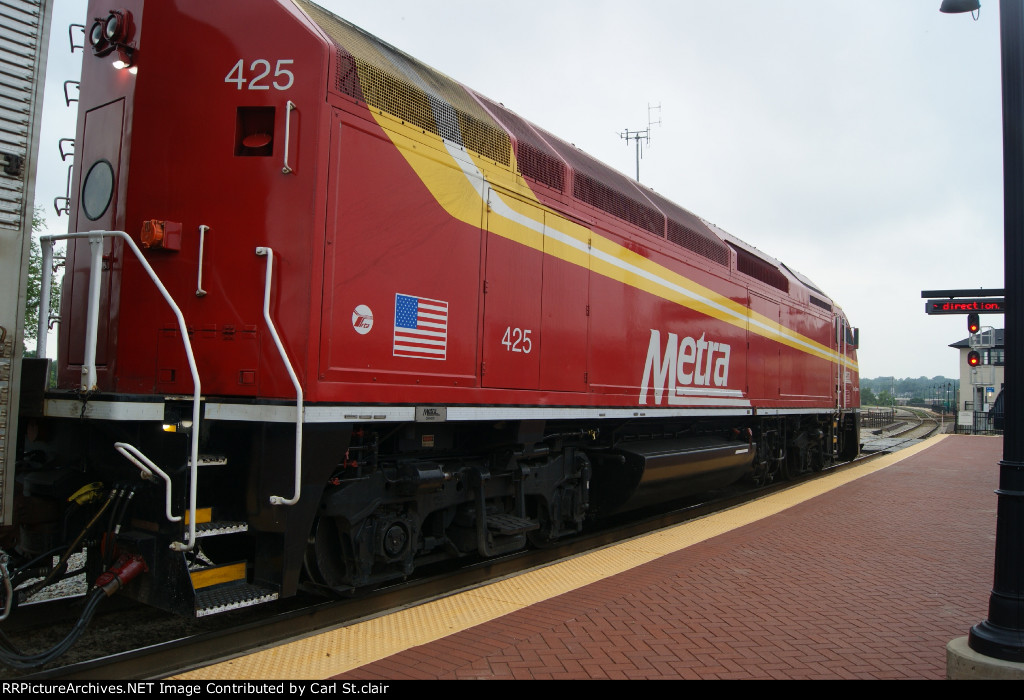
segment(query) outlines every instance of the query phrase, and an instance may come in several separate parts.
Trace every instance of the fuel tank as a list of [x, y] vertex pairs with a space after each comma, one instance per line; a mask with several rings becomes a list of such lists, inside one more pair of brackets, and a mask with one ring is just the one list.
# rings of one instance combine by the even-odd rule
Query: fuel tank
[[593, 465], [591, 512], [595, 517], [613, 515], [670, 501], [731, 484], [750, 471], [756, 450], [756, 444], [710, 436], [681, 439], [668, 439], [623, 443], [611, 449], [587, 453]]

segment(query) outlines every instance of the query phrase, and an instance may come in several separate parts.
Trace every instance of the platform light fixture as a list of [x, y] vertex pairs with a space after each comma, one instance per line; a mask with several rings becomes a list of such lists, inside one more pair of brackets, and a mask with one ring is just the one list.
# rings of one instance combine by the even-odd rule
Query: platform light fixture
[[940, 8], [940, 12], [949, 13], [960, 13], [976, 11], [980, 9], [980, 4], [979, 0], [943, 0]]
[[940, 12], [952, 14], [959, 13], [976, 12], [980, 12], [980, 0], [943, 0], [940, 8]]

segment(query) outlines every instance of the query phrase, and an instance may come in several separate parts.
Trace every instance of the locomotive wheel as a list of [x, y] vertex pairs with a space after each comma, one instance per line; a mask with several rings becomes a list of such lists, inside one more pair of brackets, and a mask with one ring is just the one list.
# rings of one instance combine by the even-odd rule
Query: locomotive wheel
[[554, 547], [557, 544], [558, 534], [554, 532], [550, 518], [543, 508], [540, 508], [537, 517], [539, 524], [538, 528], [526, 533], [527, 538], [531, 545], [538, 549], [546, 549]]
[[808, 465], [810, 458], [808, 451], [794, 448], [782, 463], [780, 477], [784, 481], [790, 481], [798, 477], [799, 475], [808, 471]]
[[813, 459], [811, 467], [813, 472], [821, 472], [830, 462], [830, 458], [822, 451], [817, 453]]
[[778, 476], [778, 461], [773, 455], [774, 447], [766, 442], [758, 443], [758, 450], [753, 464], [751, 477], [756, 486], [764, 486], [773, 482]]
[[332, 588], [348, 588], [349, 571], [347, 563], [351, 559], [347, 552], [348, 548], [339, 534], [335, 520], [331, 518], [319, 518], [314, 525], [312, 533], [308, 541], [304, 562], [307, 575], [315, 583]]
[[760, 459], [755, 461], [753, 468], [752, 475], [753, 482], [757, 486], [764, 486], [772, 482], [773, 476], [769, 461]]

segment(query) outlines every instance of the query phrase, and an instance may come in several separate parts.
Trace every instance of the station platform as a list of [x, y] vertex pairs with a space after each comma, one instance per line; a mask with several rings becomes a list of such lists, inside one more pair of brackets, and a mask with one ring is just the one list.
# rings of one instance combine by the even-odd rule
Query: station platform
[[993, 576], [998, 465], [1003, 444], [1000, 438], [947, 435], [741, 506], [477, 588], [190, 672], [178, 679], [288, 679], [361, 681], [427, 679], [945, 679], [947, 645], [985, 619]]

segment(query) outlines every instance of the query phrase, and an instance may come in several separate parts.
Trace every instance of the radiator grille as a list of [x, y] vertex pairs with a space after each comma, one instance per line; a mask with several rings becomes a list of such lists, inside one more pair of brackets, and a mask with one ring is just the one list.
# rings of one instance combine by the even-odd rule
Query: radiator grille
[[503, 106], [475, 92], [475, 96], [494, 117], [497, 122], [513, 135], [515, 142], [516, 156], [521, 174], [546, 185], [561, 192], [565, 190], [567, 165], [536, 127]]
[[510, 166], [511, 143], [508, 136], [493, 121], [462, 85], [340, 18], [305, 0], [295, 0], [296, 4], [308, 14], [335, 43], [339, 50], [336, 89], [400, 119], [502, 164]]
[[669, 218], [668, 225], [668, 237], [669, 241], [688, 249], [723, 266], [728, 265], [729, 261], [728, 249], [724, 243], [717, 238], [713, 238], [681, 223]]
[[624, 195], [601, 180], [583, 172], [575, 172], [573, 196], [578, 199], [610, 213], [643, 229], [660, 236], [664, 235], [664, 216], [652, 208]]
[[786, 292], [789, 292], [789, 280], [776, 266], [740, 248], [734, 248], [737, 254], [737, 267], [738, 271], [762, 282]]
[[832, 312], [833, 308], [831, 304], [826, 301], [816, 297], [813, 295], [809, 295], [810, 303], [823, 309], [829, 312]]

